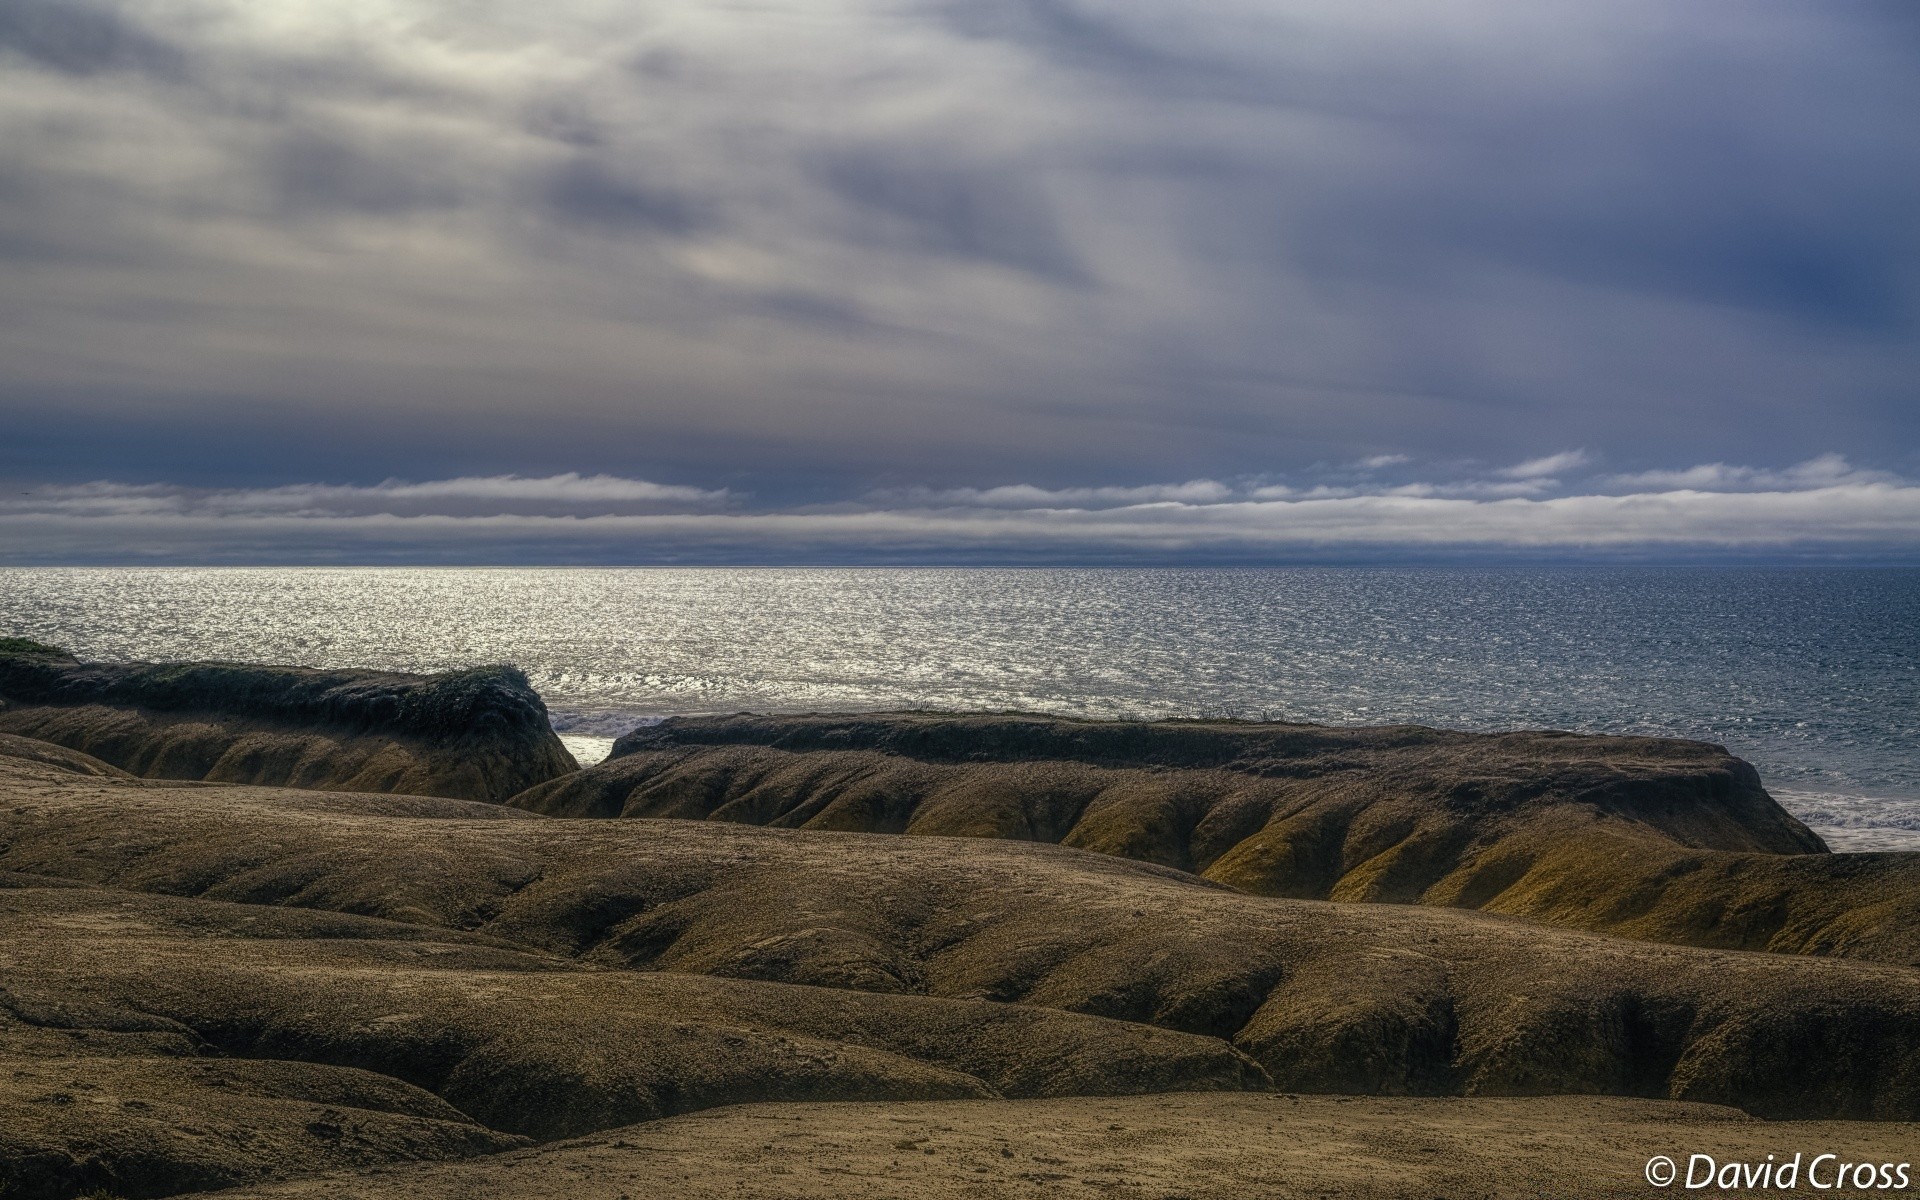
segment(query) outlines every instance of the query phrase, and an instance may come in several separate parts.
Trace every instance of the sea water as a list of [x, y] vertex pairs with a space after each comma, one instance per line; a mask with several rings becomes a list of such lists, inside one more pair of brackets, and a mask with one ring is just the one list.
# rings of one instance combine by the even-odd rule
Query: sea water
[[0, 569], [0, 631], [62, 645], [91, 660], [208, 659], [431, 671], [509, 660], [522, 666], [549, 703], [556, 727], [584, 762], [600, 757], [617, 734], [672, 713], [915, 708], [1030, 711], [1099, 717], [1225, 717], [1347, 724], [1411, 723], [1479, 730], [1543, 728], [1706, 738], [1756, 763], [1772, 793], [1840, 849], [1920, 847], [1920, 570], [1631, 568], [1094, 570], [994, 569], [256, 569]]

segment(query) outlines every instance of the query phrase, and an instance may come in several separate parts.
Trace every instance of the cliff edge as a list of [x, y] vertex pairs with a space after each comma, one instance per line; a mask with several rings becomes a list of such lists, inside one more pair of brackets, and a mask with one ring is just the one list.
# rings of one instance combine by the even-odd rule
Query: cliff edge
[[0, 639], [0, 732], [55, 743], [142, 777], [426, 795], [497, 802], [578, 769], [551, 729], [543, 701], [515, 666], [491, 666], [433, 675], [207, 662], [164, 664], [84, 663], [65, 651], [20, 639]]
[[1767, 793], [1753, 767], [1718, 746], [1677, 739], [1591, 736], [1549, 731], [1479, 734], [1414, 727], [1339, 728], [1251, 723], [1082, 721], [1018, 714], [885, 714], [676, 718], [626, 735], [606, 763], [529, 790], [510, 803], [551, 816], [677, 818], [830, 830], [1046, 841], [1186, 870], [1245, 892], [1271, 896], [1476, 908], [1661, 942], [1920, 963], [1920, 943], [1904, 917], [1920, 911], [1920, 855], [1836, 855]]

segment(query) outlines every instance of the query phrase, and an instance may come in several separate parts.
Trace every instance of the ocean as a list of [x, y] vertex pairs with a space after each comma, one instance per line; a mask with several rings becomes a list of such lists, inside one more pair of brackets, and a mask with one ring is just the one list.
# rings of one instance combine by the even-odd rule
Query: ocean
[[673, 713], [911, 708], [1032, 711], [1096, 717], [1224, 717], [1348, 724], [1410, 723], [1479, 730], [1527, 728], [1681, 736], [1719, 742], [1756, 764], [1772, 793], [1838, 849], [1920, 849], [1920, 571], [1910, 570], [1586, 568], [1408, 569], [0, 569], [0, 632], [60, 644], [89, 659], [208, 659], [432, 671], [507, 660], [524, 667], [548, 702], [556, 727], [584, 762], [603, 756], [615, 735]]

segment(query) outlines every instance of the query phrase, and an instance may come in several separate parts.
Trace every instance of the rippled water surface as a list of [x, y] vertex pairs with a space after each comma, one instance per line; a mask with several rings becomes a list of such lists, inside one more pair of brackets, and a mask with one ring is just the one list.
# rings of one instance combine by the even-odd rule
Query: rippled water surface
[[1346, 724], [1410, 722], [1475, 729], [1530, 727], [1678, 735], [1720, 741], [1757, 764], [1774, 793], [1840, 846], [1920, 845], [1920, 571], [1592, 569], [1002, 570], [33, 569], [0, 571], [0, 628], [102, 659], [208, 658], [429, 671], [506, 659], [527, 668], [571, 742], [589, 754], [643, 719], [681, 712], [895, 708], [1020, 709], [1095, 716], [1238, 716]]

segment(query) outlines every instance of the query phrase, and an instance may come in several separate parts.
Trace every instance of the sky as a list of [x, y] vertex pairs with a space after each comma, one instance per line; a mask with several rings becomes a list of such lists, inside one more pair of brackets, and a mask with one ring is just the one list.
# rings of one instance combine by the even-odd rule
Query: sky
[[423, 0], [3, 0], [0, 20], [0, 562], [1294, 562], [1503, 558], [1920, 561], [1920, 9], [1907, 0], [808, 0], [731, 2]]

